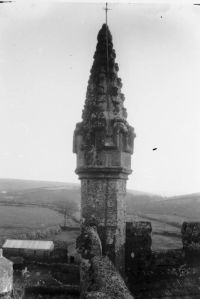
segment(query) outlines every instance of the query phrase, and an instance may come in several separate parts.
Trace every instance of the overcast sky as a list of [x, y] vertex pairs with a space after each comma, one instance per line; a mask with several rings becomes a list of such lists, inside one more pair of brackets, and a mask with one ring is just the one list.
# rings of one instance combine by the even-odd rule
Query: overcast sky
[[[76, 165], [76, 158], [72, 151], [72, 141], [75, 124], [81, 120], [81, 113], [84, 104], [88, 78], [96, 45], [96, 37], [105, 19], [103, 4], [71, 4], [63, 2], [29, 2], [25, 4], [16, 3], [0, 5], [0, 173], [0, 177], [73, 182], [79, 182], [74, 172]], [[116, 61], [119, 65], [119, 75], [122, 79], [123, 85], [122, 91], [125, 95], [125, 106], [128, 112], [128, 121], [135, 129], [137, 136], [135, 140], [135, 150], [132, 160], [133, 173], [128, 180], [128, 188], [170, 195], [200, 191], [200, 66], [200, 6], [181, 4], [152, 4], [110, 4], [109, 23], [117, 56]], [[151, 150], [157, 146], [157, 151]]]

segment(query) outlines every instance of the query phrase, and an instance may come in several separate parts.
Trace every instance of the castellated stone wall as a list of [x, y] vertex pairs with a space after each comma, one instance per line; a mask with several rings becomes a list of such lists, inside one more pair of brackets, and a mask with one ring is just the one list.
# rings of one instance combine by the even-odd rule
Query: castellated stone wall
[[92, 275], [93, 282], [90, 286], [90, 290], [91, 291], [86, 294], [85, 299], [95, 299], [99, 298], [110, 299], [133, 299], [133, 298], [126, 286], [124, 281], [117, 271], [108, 257], [104, 257], [96, 256], [95, 257], [91, 259], [90, 271], [90, 275]]
[[150, 263], [151, 265], [152, 253], [151, 248], [152, 240], [151, 236], [152, 230], [151, 222], [145, 221], [134, 221], [132, 222], [127, 222], [126, 225], [126, 236], [125, 253], [125, 257], [126, 273], [131, 273], [135, 276], [139, 275], [139, 272], [149, 267]]
[[81, 235], [77, 240], [77, 248], [80, 255], [81, 253], [80, 278], [81, 299], [96, 299], [100, 298], [105, 299], [133, 299], [124, 281], [109, 258], [102, 255], [102, 248], [100, 239], [98, 235], [96, 225], [89, 226], [82, 223]]
[[199, 264], [200, 258], [200, 222], [183, 222], [181, 230], [182, 237], [183, 249], [185, 256], [185, 257], [190, 263]]
[[182, 236], [183, 248], [187, 249], [191, 248], [195, 249], [195, 248], [199, 250], [200, 252], [200, 222], [183, 222], [181, 232]]
[[103, 255], [108, 255], [109, 257], [119, 269], [120, 269], [123, 264], [124, 257], [125, 235], [125, 201], [124, 199], [126, 191], [126, 181], [122, 179], [102, 179], [82, 179], [81, 182], [81, 207], [82, 219], [88, 220], [89, 219], [93, 220], [97, 226], [98, 233], [100, 237], [102, 244]]

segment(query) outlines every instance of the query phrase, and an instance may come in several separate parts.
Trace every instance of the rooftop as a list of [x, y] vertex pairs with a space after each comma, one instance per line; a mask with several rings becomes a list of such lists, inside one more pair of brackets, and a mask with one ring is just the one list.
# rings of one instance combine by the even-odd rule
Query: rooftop
[[40, 250], [51, 250], [54, 248], [54, 244], [53, 241], [47, 241], [29, 240], [23, 240], [7, 239], [3, 245], [2, 248], [8, 248], [23, 249]]

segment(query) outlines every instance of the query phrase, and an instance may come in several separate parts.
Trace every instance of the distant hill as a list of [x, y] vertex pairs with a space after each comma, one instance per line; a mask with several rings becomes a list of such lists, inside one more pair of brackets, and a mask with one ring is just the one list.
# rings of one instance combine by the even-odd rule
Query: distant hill
[[46, 188], [52, 188], [50, 187], [57, 188], [79, 188], [78, 184], [72, 183], [59, 182], [45, 181], [29, 180], [15, 179], [11, 179], [1, 178], [0, 181], [0, 192], [5, 191], [9, 192], [14, 191], [19, 191], [31, 189]]
[[80, 200], [80, 193], [78, 184], [58, 182], [38, 181], [27, 180], [9, 179], [0, 179], [0, 204], [9, 205], [35, 205], [39, 206], [48, 207], [55, 210], [63, 212], [66, 207], [69, 213], [73, 213], [79, 210]]
[[[59, 223], [63, 223], [64, 211], [66, 211], [68, 221], [79, 226], [80, 212], [80, 199], [81, 197], [79, 184], [58, 182], [5, 179], [0, 179], [0, 209], [1, 215], [0, 222], [0, 236], [9, 236], [17, 232], [22, 233], [25, 229], [34, 230], [37, 223], [39, 227], [44, 224], [43, 218], [47, 220], [46, 225], [50, 226]], [[181, 248], [181, 242], [180, 229], [183, 221], [200, 220], [200, 193], [169, 197], [165, 197], [145, 192], [133, 190], [128, 190], [126, 195], [127, 211], [127, 219], [138, 221], [138, 220], [151, 221], [153, 230], [152, 236], [153, 240], [152, 248], [156, 249]], [[28, 222], [29, 216], [31, 221]]]
[[[79, 210], [80, 204], [80, 185], [74, 183], [39, 181], [29, 180], [7, 179], [0, 179], [0, 203], [7, 201], [7, 203], [40, 204], [49, 206], [54, 205], [62, 207], [67, 204], [70, 204], [71, 208]], [[162, 215], [166, 214], [171, 215], [176, 215], [192, 219], [193, 218], [200, 218], [200, 193], [169, 197], [165, 197], [155, 194], [133, 190], [128, 190], [126, 195], [127, 211], [129, 215], [140, 214], [155, 214]]]
[[167, 198], [167, 200], [154, 203], [154, 206], [151, 207], [154, 212], [162, 214], [170, 214], [187, 217], [191, 219], [199, 219], [200, 222], [200, 193], [196, 193], [194, 194], [190, 194], [178, 196], [171, 197]]

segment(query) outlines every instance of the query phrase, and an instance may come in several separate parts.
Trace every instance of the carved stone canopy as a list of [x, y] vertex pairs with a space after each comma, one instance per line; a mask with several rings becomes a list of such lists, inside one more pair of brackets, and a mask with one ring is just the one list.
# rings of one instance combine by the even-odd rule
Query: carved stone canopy
[[[122, 84], [121, 80], [118, 76], [118, 65], [115, 61], [116, 55], [113, 46], [111, 33], [107, 25], [104, 23], [97, 37], [97, 44], [92, 67], [90, 72], [84, 108], [82, 114], [82, 121], [76, 125], [74, 136], [73, 151], [79, 155], [79, 167], [92, 165], [109, 167], [104, 160], [106, 160], [104, 153], [107, 151], [113, 151], [131, 155], [133, 152], [133, 145], [135, 136], [134, 128], [129, 125], [127, 121], [127, 113], [124, 104], [124, 94], [121, 92]], [[120, 156], [118, 160], [126, 159]], [[119, 162], [116, 166], [121, 166]]]

